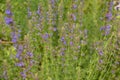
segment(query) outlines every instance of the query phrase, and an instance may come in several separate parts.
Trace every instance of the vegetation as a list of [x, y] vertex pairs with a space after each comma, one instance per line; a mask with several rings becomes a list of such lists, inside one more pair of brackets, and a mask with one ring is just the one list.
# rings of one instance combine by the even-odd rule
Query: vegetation
[[112, 0], [0, 0], [0, 80], [120, 80], [120, 52], [119, 54], [120, 48], [120, 41], [119, 43], [120, 38], [119, 19], [120, 19], [119, 12], [119, 2]]

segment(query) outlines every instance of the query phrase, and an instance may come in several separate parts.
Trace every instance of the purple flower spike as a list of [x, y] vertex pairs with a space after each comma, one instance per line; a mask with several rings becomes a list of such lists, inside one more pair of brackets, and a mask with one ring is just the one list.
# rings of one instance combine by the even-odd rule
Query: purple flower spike
[[8, 9], [4, 12], [8, 15], [12, 15], [12, 12]]
[[12, 23], [13, 23], [13, 19], [11, 18], [5, 17], [5, 21], [7, 25], [8, 23], [8, 25]]

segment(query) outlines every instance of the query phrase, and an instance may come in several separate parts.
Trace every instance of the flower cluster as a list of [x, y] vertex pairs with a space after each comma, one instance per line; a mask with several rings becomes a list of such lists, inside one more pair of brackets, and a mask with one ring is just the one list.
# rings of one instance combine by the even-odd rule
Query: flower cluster
[[112, 19], [112, 12], [113, 4], [112, 0], [109, 4], [109, 8], [107, 14], [106, 15], [107, 21], [111, 21]]
[[[17, 50], [16, 59], [17, 57], [18, 61], [15, 65], [21, 68], [22, 69], [20, 73], [24, 80], [27, 76], [27, 73], [31, 68], [33, 64], [33, 59], [32, 61], [33, 56], [33, 53], [29, 51], [27, 51], [27, 47], [22, 44], [19, 44]], [[24, 54], [25, 53], [27, 54]], [[27, 61], [26, 62], [26, 60], [27, 60]], [[27, 67], [27, 65], [28, 65], [28, 66]]]
[[108, 21], [112, 20], [112, 13], [110, 12], [109, 11], [106, 15], [106, 17]]
[[[17, 54], [16, 52], [17, 63], [16, 61], [15, 66], [20, 67], [21, 68], [21, 72], [20, 73], [23, 79], [25, 79], [27, 76], [27, 74], [26, 74], [28, 70], [29, 70], [33, 63], [32, 56], [33, 58], [33, 53], [29, 51], [31, 50], [28, 50], [26, 47], [25, 49], [24, 43], [21, 43], [18, 41], [21, 35], [20, 34], [21, 31], [16, 28], [13, 22], [12, 15], [13, 15], [10, 9], [8, 8], [5, 12], [7, 16], [5, 18], [5, 23], [10, 27], [11, 31], [11, 42], [12, 42], [14, 47], [15, 47]], [[32, 16], [31, 15], [30, 9], [28, 7], [28, 17]], [[26, 54], [23, 53], [27, 52], [26, 53]], [[47, 34], [46, 35], [47, 37]], [[46, 40], [46, 37], [45, 38]]]
[[104, 32], [104, 35], [108, 35], [110, 33], [111, 27], [109, 23], [113, 18], [112, 14], [113, 2], [111, 1], [109, 5], [109, 7], [108, 11], [106, 15], [106, 21], [107, 21], [106, 25], [100, 28], [101, 29], [99, 30]]
[[65, 37], [61, 37], [61, 41], [65, 46], [66, 44], [66, 42]]
[[23, 45], [22, 44], [18, 46], [17, 51], [16, 58], [19, 58], [17, 59], [22, 60], [22, 56], [21, 55], [23, 51]]
[[7, 9], [5, 12], [7, 16], [6, 18], [5, 16], [5, 21], [7, 25], [12, 25], [13, 21], [12, 17], [12, 13], [10, 9]]
[[16, 30], [16, 29], [13, 22], [12, 16], [13, 14], [9, 8], [8, 9], [7, 8], [5, 12], [7, 16], [5, 18], [5, 23], [10, 26], [12, 33], [11, 31], [11, 36], [12, 40], [11, 40], [13, 43], [15, 48], [17, 48], [17, 43], [18, 39], [20, 36], [20, 32]]
[[101, 26], [100, 31], [104, 31], [104, 35], [108, 35], [110, 33], [111, 27], [110, 25], [107, 25], [102, 27]]

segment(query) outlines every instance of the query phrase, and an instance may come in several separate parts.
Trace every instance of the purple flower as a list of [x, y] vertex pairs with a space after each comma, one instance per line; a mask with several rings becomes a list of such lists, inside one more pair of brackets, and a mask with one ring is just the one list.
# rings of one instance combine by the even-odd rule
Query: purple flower
[[15, 43], [17, 42], [18, 35], [16, 33], [13, 37], [12, 35], [12, 42]]
[[114, 6], [113, 5], [113, 1], [110, 2], [110, 7]]
[[104, 26], [100, 28], [100, 31], [105, 30], [103, 31], [110, 30], [111, 26], [110, 28], [110, 25], [106, 25], [108, 26]]
[[64, 41], [63, 44], [66, 45], [66, 41]]
[[55, 27], [54, 26], [53, 31], [57, 31], [57, 28]]
[[17, 42], [17, 36], [15, 32], [12, 32], [11, 34], [12, 42], [15, 43], [13, 44], [15, 48], [17, 48], [17, 44], [15, 44]]
[[37, 14], [40, 15], [41, 14], [40, 10], [40, 6], [38, 6]]
[[55, 6], [55, 0], [51, 0], [52, 8], [56, 7]]
[[17, 41], [20, 36], [20, 32], [16, 33], [17, 32], [12, 32], [11, 34], [12, 42], [14, 43], [18, 42]]
[[11, 25], [9, 24], [13, 23], [13, 19], [8, 17], [5, 17], [5, 20], [6, 24]]
[[15, 32], [11, 32], [11, 36], [12, 38], [15, 34]]
[[105, 35], [107, 35], [111, 32], [109, 31], [107, 31], [106, 30]]
[[61, 43], [62, 41], [65, 46], [66, 44], [66, 42], [64, 37], [62, 37], [61, 39]]
[[70, 43], [71, 47], [73, 44], [72, 40]]
[[41, 37], [46, 40], [48, 39], [49, 35], [48, 33], [45, 34]]
[[105, 30], [105, 27], [103, 25], [100, 29], [100, 31]]
[[20, 60], [23, 58], [19, 55], [21, 55], [23, 51], [23, 45], [19, 45], [17, 51], [16, 58], [18, 58]]
[[56, 2], [53, 0], [51, 0], [51, 3], [54, 4]]
[[73, 14], [71, 15], [74, 21], [76, 21], [76, 16]]
[[110, 12], [109, 11], [106, 15], [107, 20], [110, 20], [108, 21], [112, 20], [112, 13]]
[[74, 4], [73, 7], [73, 9], [76, 9], [77, 7], [78, 6]]
[[113, 3], [113, 1], [111, 1], [110, 4], [109, 11], [112, 11]]
[[14, 37], [12, 40], [13, 43], [16, 43], [17, 41], [16, 37], [15, 39]]
[[62, 36], [61, 41], [64, 41], [66, 39], [63, 37]]
[[64, 54], [63, 50], [61, 53], [60, 51], [60, 55], [63, 56]]
[[21, 54], [23, 51], [24, 50], [19, 50], [18, 48], [17, 53], [17, 54]]
[[12, 15], [12, 12], [8, 9], [4, 12], [8, 15]]
[[103, 63], [103, 60], [101, 59], [100, 58], [99, 63]]
[[31, 52], [27, 52], [27, 54], [29, 57], [33, 57], [33, 53]]
[[20, 63], [16, 63], [16, 66], [23, 67], [24, 65], [24, 63], [22, 62], [18, 62]]
[[19, 45], [18, 48], [19, 51], [23, 51], [23, 45]]
[[110, 30], [111, 26], [110, 28], [110, 25], [105, 26], [106, 28], [106, 30]]
[[33, 65], [34, 61], [35, 60], [30, 60], [30, 65]]
[[16, 56], [16, 58], [19, 58], [21, 53], [17, 53]]
[[24, 57], [20, 56], [19, 55], [18, 60], [22, 61], [20, 60], [23, 60], [23, 58]]
[[25, 79], [26, 77], [26, 73], [25, 72], [21, 72], [21, 76]]
[[100, 28], [101, 31], [104, 31], [105, 35], [108, 35], [110, 33], [111, 27], [110, 25], [107, 25]]
[[99, 55], [103, 56], [101, 55], [103, 55], [103, 51], [100, 50], [99, 53]]
[[108, 35], [110, 33], [110, 29], [111, 29], [110, 25], [105, 26], [106, 30], [105, 31], [105, 35]]

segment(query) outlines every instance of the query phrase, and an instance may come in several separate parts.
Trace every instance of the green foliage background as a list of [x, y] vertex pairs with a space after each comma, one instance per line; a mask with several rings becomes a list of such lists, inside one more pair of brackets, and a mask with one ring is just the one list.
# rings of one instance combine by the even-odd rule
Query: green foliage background
[[[29, 45], [32, 52], [33, 50], [35, 64], [33, 66], [30, 71], [33, 74], [28, 74], [26, 80], [34, 80], [38, 78], [38, 80], [119, 80], [120, 78], [120, 74], [119, 69], [120, 71], [120, 65], [115, 63], [120, 61], [119, 56], [119, 50], [116, 50], [116, 43], [119, 46], [117, 43], [118, 39], [117, 34], [117, 32], [119, 21], [114, 15], [120, 12], [118, 12], [113, 9], [113, 20], [108, 23], [105, 18], [105, 16], [108, 10], [108, 3], [112, 0], [86, 0], [82, 3], [83, 0], [78, 0], [75, 4], [73, 0], [56, 0], [55, 6], [57, 7], [53, 8], [51, 7], [50, 0], [12, 0], [10, 1], [11, 7], [11, 11], [14, 13], [13, 18], [15, 22], [16, 27], [21, 30], [21, 35], [20, 40], [22, 41], [26, 38], [27, 38], [30, 44]], [[20, 73], [21, 69], [20, 68], [15, 66], [17, 59], [15, 58], [16, 52], [15, 48], [10, 44], [0, 44], [0, 80], [22, 80], [22, 78], [19, 73]], [[6, 2], [6, 0], [0, 0], [0, 39], [7, 40], [5, 41], [9, 41], [11, 40], [10, 33], [11, 31], [8, 25], [6, 25], [4, 19], [5, 15], [5, 11], [7, 7]], [[40, 31], [36, 28], [37, 20], [36, 22], [32, 20], [32, 18], [28, 19], [27, 16], [27, 8], [29, 7], [32, 13], [33, 18], [37, 9], [39, 5], [41, 8], [41, 13], [43, 17], [40, 27], [44, 27], [45, 28]], [[106, 25], [106, 23], [110, 24], [112, 26], [111, 33], [107, 36], [103, 36], [101, 30], [100, 32], [100, 27]], [[65, 36], [66, 34], [71, 35], [75, 35], [74, 40], [73, 38], [74, 46], [69, 46], [70, 38], [66, 37], [65, 38], [67, 42], [67, 46], [63, 45], [60, 40], [62, 36]], [[67, 26], [71, 26], [72, 24], [76, 24], [76, 27], [73, 34], [72, 34], [65, 30], [66, 27], [65, 24], [70, 24]], [[49, 37], [48, 41], [46, 41], [40, 37], [39, 33], [45, 34], [46, 33], [53, 34], [53, 36]], [[96, 48], [100, 49], [104, 52], [104, 56], [100, 56], [97, 51]], [[60, 53], [61, 48], [66, 48], [64, 56], [61, 56]], [[71, 18], [71, 14], [72, 14], [75, 13], [77, 21], [73, 21]], [[55, 17], [55, 24], [52, 24], [52, 20], [53, 16], [56, 12], [57, 14]], [[72, 8], [73, 3], [74, 4], [78, 5], [77, 9], [76, 10], [72, 9]], [[85, 29], [86, 30], [88, 31], [87, 35], [87, 39], [85, 38], [84, 33]], [[55, 32], [50, 28], [57, 27], [58, 30]], [[47, 20], [47, 11], [49, 16], [50, 20]], [[87, 43], [86, 44], [79, 42], [83, 40]], [[80, 46], [79, 52], [76, 51], [78, 46]], [[99, 63], [99, 59], [103, 61], [103, 63]], [[77, 42], [77, 37], [79, 37], [79, 39]], [[79, 29], [82, 33], [78, 32]], [[7, 79], [4, 79], [6, 75]], [[62, 18], [60, 17], [62, 14]], [[77, 59], [73, 58], [77, 57]]]

